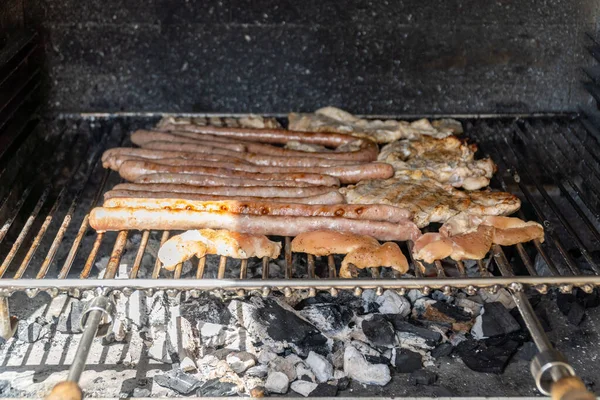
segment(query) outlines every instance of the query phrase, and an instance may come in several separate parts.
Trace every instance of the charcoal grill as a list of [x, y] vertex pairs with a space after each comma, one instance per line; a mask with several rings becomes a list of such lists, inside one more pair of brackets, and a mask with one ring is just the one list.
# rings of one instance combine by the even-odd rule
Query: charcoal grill
[[[567, 294], [577, 287], [589, 294], [600, 286], [600, 223], [600, 114], [593, 109], [570, 114], [480, 115], [450, 115], [463, 121], [466, 136], [476, 139], [482, 153], [492, 157], [500, 168], [492, 183], [493, 187], [518, 194], [524, 204], [519, 217], [543, 222], [546, 230], [546, 241], [520, 244], [510, 248], [494, 247], [490, 259], [476, 262], [476, 268], [468, 268], [462, 261], [451, 265], [436, 261], [432, 266], [413, 261], [411, 268], [414, 278], [385, 277], [379, 268], [370, 269], [368, 278], [341, 279], [336, 276], [336, 260], [332, 257], [319, 261], [309, 255], [291, 254], [290, 238], [284, 238], [284, 267], [281, 276], [270, 277], [268, 259], [263, 260], [262, 278], [249, 278], [247, 261], [242, 261], [238, 279], [225, 278], [228, 265], [227, 257], [220, 257], [215, 279], [206, 277], [206, 259], [201, 259], [193, 271], [184, 273], [180, 264], [172, 273], [162, 270], [158, 260], [151, 271], [143, 271], [152, 278], [140, 278], [143, 258], [152, 232], [143, 231], [132, 268], [126, 274], [118, 270], [130, 231], [95, 233], [89, 228], [88, 213], [118, 179], [115, 173], [102, 168], [99, 158], [105, 149], [128, 143], [128, 134], [135, 129], [152, 126], [164, 113], [63, 114], [38, 115], [36, 98], [40, 90], [40, 74], [34, 61], [39, 48], [37, 34], [20, 35], [0, 56], [0, 194], [0, 336], [7, 339], [14, 334], [15, 321], [10, 318], [7, 298], [16, 291], [23, 291], [32, 297], [42, 291], [54, 296], [61, 294], [94, 297], [81, 321], [85, 330], [68, 379], [77, 382], [84, 368], [88, 351], [101, 323], [111, 319], [111, 297], [141, 290], [151, 294], [162, 289], [172, 296], [198, 296], [201, 291], [225, 291], [240, 295], [256, 291], [266, 296], [275, 289], [289, 296], [295, 291], [307, 291], [314, 296], [319, 291], [329, 291], [333, 296], [345, 289], [359, 295], [366, 289], [375, 289], [379, 295], [389, 288], [403, 294], [410, 289], [419, 289], [426, 293], [438, 288], [448, 294], [461, 289], [473, 294], [479, 290], [496, 291], [504, 287], [510, 290], [540, 352], [532, 365], [532, 372], [541, 393], [550, 394], [553, 382], [570, 382], [575, 373], [564, 358], [552, 348], [525, 295], [525, 289], [533, 289], [544, 294], [553, 287]], [[106, 253], [111, 256], [101, 277], [94, 268], [95, 262]], [[243, 116], [239, 114], [173, 114], [179, 116], [222, 118]], [[587, 87], [597, 94], [598, 71], [592, 68], [586, 72], [594, 79]], [[305, 257], [307, 278], [298, 278], [298, 260]], [[163, 243], [172, 232], [158, 232]], [[319, 275], [316, 267], [319, 262], [326, 264]], [[541, 275], [537, 267], [543, 262], [546, 272]], [[390, 118], [411, 118], [404, 115]]]

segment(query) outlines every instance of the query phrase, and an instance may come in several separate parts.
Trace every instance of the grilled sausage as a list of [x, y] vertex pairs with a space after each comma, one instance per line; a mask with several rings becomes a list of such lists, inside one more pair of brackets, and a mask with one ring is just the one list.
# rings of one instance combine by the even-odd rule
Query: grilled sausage
[[[114, 189], [104, 194], [104, 207], [127, 207], [131, 198], [174, 199], [172, 198], [199, 201], [211, 201], [232, 200], [254, 202], [266, 201], [266, 199], [261, 197], [247, 196], [238, 196], [240, 195], [230, 196], [201, 194], [187, 193], [179, 193], [175, 196], [173, 192], [150, 192], [126, 190], [114, 190]], [[300, 204], [330, 204], [328, 205], [340, 204], [345, 201], [343, 196], [338, 191], [330, 191], [330, 192], [313, 196], [303, 197], [298, 197], [291, 199], [288, 197], [270, 197], [267, 201], [281, 203], [290, 203], [290, 201]]]
[[295, 199], [284, 204], [271, 202], [263, 199], [256, 201], [241, 201], [233, 200], [211, 201], [200, 201], [186, 200], [172, 197], [168, 198], [131, 198], [110, 199], [105, 201], [104, 207], [125, 207], [151, 209], [184, 210], [215, 212], [226, 212], [238, 214], [247, 214], [271, 216], [331, 217], [379, 221], [385, 221], [393, 223], [400, 223], [410, 219], [411, 214], [404, 209], [387, 205], [350, 205], [346, 204], [322, 205], [294, 204]]
[[159, 152], [166, 156], [168, 154], [178, 158], [195, 159], [202, 159], [205, 154], [211, 157], [221, 156], [230, 157], [236, 161], [241, 160], [257, 165], [276, 166], [294, 166], [298, 167], [329, 166], [357, 164], [356, 162], [345, 160], [337, 160], [321, 158], [301, 157], [283, 157], [273, 156], [251, 153], [241, 153], [225, 149], [218, 148], [193, 144], [186, 145], [184, 150], [180, 144], [163, 141], [149, 142], [143, 149], [123, 148], [111, 149], [104, 153], [103, 160], [109, 157], [108, 152], [112, 155], [121, 154], [152, 154], [152, 158], [159, 158], [155, 155]]
[[193, 166], [180, 166], [164, 165], [149, 161], [126, 161], [121, 164], [118, 172], [125, 180], [134, 181], [141, 176], [154, 173], [173, 173], [186, 175], [191, 174], [205, 175], [265, 181], [280, 180], [288, 180], [306, 182], [314, 185], [329, 186], [340, 186], [340, 179], [331, 176], [322, 174], [300, 173], [257, 173], [221, 168]]
[[397, 241], [414, 240], [420, 236], [420, 232], [414, 223], [408, 220], [397, 223], [367, 220], [356, 220], [347, 218], [331, 217], [301, 217], [237, 214], [226, 212], [211, 212], [184, 210], [146, 209], [124, 208], [108, 208], [100, 207], [92, 210], [90, 214], [90, 226], [100, 232], [132, 229], [139, 230], [184, 230], [204, 228], [217, 229], [225, 229], [245, 233], [267, 235], [294, 236], [306, 231], [327, 229], [371, 236], [380, 240], [393, 240]]
[[[356, 183], [362, 180], [377, 179], [386, 179], [392, 177], [394, 173], [393, 167], [389, 164], [383, 163], [373, 163], [354, 165], [331, 167], [279, 167], [259, 166], [243, 163], [235, 163], [220, 161], [191, 160], [185, 159], [172, 158], [168, 159], [151, 160], [154, 163], [167, 166], [190, 167], [190, 173], [193, 173], [195, 167], [205, 167], [222, 168], [230, 170], [243, 171], [254, 173], [274, 173], [278, 174], [293, 173], [323, 174], [332, 176], [340, 179], [340, 182], [345, 184]], [[147, 161], [142, 158], [134, 157], [122, 157], [123, 161], [115, 162], [111, 166], [121, 165], [125, 161]]]
[[142, 176], [135, 180], [135, 183], [150, 183], [173, 184], [178, 184], [204, 186], [217, 186], [240, 187], [251, 187], [268, 185], [272, 187], [310, 187], [314, 185], [306, 182], [289, 180], [274, 180], [270, 181], [246, 179], [219, 177], [207, 175], [193, 174], [159, 173], [155, 173]]
[[[154, 184], [122, 183], [113, 187], [113, 190], [117, 190], [151, 192], [159, 192], [199, 194], [229, 196], [252, 196], [268, 198], [278, 197], [285, 198], [309, 197], [324, 194], [331, 192], [332, 188], [327, 186], [295, 187], [250, 186], [246, 187], [210, 186], [195, 186], [179, 184], [162, 184], [158, 183]], [[343, 203], [343, 200], [338, 203]]]
[[163, 131], [185, 131], [234, 138], [242, 140], [279, 144], [285, 144], [290, 141], [297, 141], [307, 143], [319, 144], [324, 146], [335, 147], [355, 141], [355, 137], [349, 135], [336, 133], [321, 133], [294, 131], [279, 129], [263, 129], [241, 128], [206, 126], [202, 126], [191, 124], [179, 124], [165, 123], [155, 129]]
[[174, 159], [196, 160], [209, 161], [224, 161], [238, 164], [239, 163], [249, 164], [249, 162], [240, 158], [236, 158], [230, 155], [216, 154], [208, 154], [191, 152], [169, 151], [154, 150], [137, 148], [113, 148], [105, 151], [102, 156], [102, 163], [104, 168], [109, 168], [117, 171], [122, 162], [130, 158], [137, 159], [143, 159], [156, 160], [165, 158]]
[[273, 156], [294, 157], [307, 155], [317, 158], [323, 158], [339, 160], [364, 161], [376, 161], [378, 153], [378, 146], [373, 142], [366, 139], [356, 139], [357, 150], [345, 151], [321, 151], [307, 152], [299, 150], [288, 149], [266, 144], [247, 142], [249, 143], [223, 143], [206, 140], [199, 138], [198, 140], [172, 134], [164, 134], [165, 139], [152, 141], [148, 140], [143, 141], [141, 147], [146, 148], [153, 142], [167, 142], [179, 145], [182, 152], [187, 149], [188, 144], [196, 144], [200, 146], [208, 145], [213, 147], [226, 148], [236, 151], [242, 152], [246, 151], [248, 152]]

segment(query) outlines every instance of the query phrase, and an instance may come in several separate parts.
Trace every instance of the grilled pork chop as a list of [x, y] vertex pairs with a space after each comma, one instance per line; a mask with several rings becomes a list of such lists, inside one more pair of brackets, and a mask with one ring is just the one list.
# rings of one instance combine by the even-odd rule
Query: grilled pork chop
[[428, 120], [423, 119], [410, 123], [406, 121], [386, 120], [387, 121], [361, 119], [343, 110], [333, 107], [324, 107], [311, 114], [304, 114], [290, 113], [288, 117], [290, 130], [317, 132], [327, 132], [346, 133], [358, 137], [371, 139], [378, 143], [389, 143], [401, 139], [414, 139], [426, 135], [436, 137], [445, 137], [455, 133], [462, 133], [462, 128], [459, 122], [454, 120], [442, 120], [432, 125]]
[[387, 242], [382, 245], [374, 247], [359, 248], [347, 254], [343, 259], [339, 275], [343, 278], [351, 278], [355, 276], [350, 267], [352, 265], [358, 269], [362, 269], [376, 267], [390, 267], [401, 274], [407, 273], [409, 266], [407, 260], [397, 244], [393, 242]]
[[388, 144], [381, 149], [378, 160], [391, 164], [395, 170], [407, 174], [414, 172], [421, 174], [443, 183], [447, 183], [455, 187], [462, 187], [468, 190], [476, 190], [489, 185], [489, 181], [496, 169], [495, 165], [491, 159], [487, 158], [479, 160], [475, 160], [474, 156], [477, 149], [476, 145], [469, 145], [454, 135], [439, 139], [423, 136], [415, 140], [403, 140]]
[[346, 197], [346, 201], [351, 204], [387, 204], [406, 209], [413, 213], [413, 220], [417, 226], [424, 227], [433, 222], [443, 223], [461, 212], [466, 212], [472, 215], [482, 216], [489, 215], [509, 215], [520, 209], [520, 200], [515, 196], [509, 193], [488, 191], [464, 192], [429, 178], [424, 173], [417, 171], [398, 171], [395, 177], [385, 180], [376, 180], [364, 181], [338, 190]]

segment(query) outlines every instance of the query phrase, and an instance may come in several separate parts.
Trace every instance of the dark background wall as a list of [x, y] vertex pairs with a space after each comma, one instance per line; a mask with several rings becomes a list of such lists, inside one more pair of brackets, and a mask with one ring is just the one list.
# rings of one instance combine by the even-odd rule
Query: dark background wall
[[306, 111], [332, 104], [358, 113], [385, 114], [520, 112], [572, 110], [589, 99], [580, 88], [581, 66], [588, 64], [585, 31], [595, 32], [600, 10], [597, 0], [470, 0], [346, 1], [324, 0], [290, 1], [238, 0], [24, 0], [26, 26], [41, 28], [46, 44], [51, 107], [61, 111], [92, 111], [275, 112]]

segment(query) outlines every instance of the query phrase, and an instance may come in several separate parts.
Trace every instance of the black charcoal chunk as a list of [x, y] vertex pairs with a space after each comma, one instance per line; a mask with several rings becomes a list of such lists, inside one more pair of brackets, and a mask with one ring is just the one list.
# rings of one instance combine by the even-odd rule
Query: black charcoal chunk
[[183, 395], [186, 395], [191, 393], [198, 389], [204, 382], [197, 379], [193, 376], [186, 373], [178, 369], [175, 369], [162, 374], [154, 376], [154, 381], [159, 385], [173, 390]]
[[432, 350], [431, 351], [431, 356], [437, 359], [443, 357], [448, 356], [453, 352], [454, 348], [454, 346], [450, 343], [446, 342], [439, 345]]
[[384, 346], [393, 345], [395, 338], [395, 333], [391, 323], [383, 316], [379, 314], [374, 314], [371, 319], [362, 321], [362, 328], [363, 332], [370, 342], [378, 346]]
[[484, 312], [482, 316], [482, 331], [484, 337], [493, 337], [508, 334], [520, 330], [521, 327], [501, 302], [493, 302], [484, 304]]
[[471, 369], [478, 372], [501, 374], [507, 364], [519, 346], [519, 342], [513, 340], [508, 337], [499, 337], [479, 341], [472, 339], [462, 341], [456, 348], [457, 353], [465, 364]]
[[424, 369], [420, 369], [411, 373], [410, 380], [413, 384], [418, 385], [430, 385], [436, 382], [438, 378], [438, 376], [435, 372]]
[[396, 348], [395, 358], [393, 358], [393, 361], [396, 371], [400, 373], [410, 373], [417, 370], [422, 368], [422, 358], [420, 354], [403, 348]]

